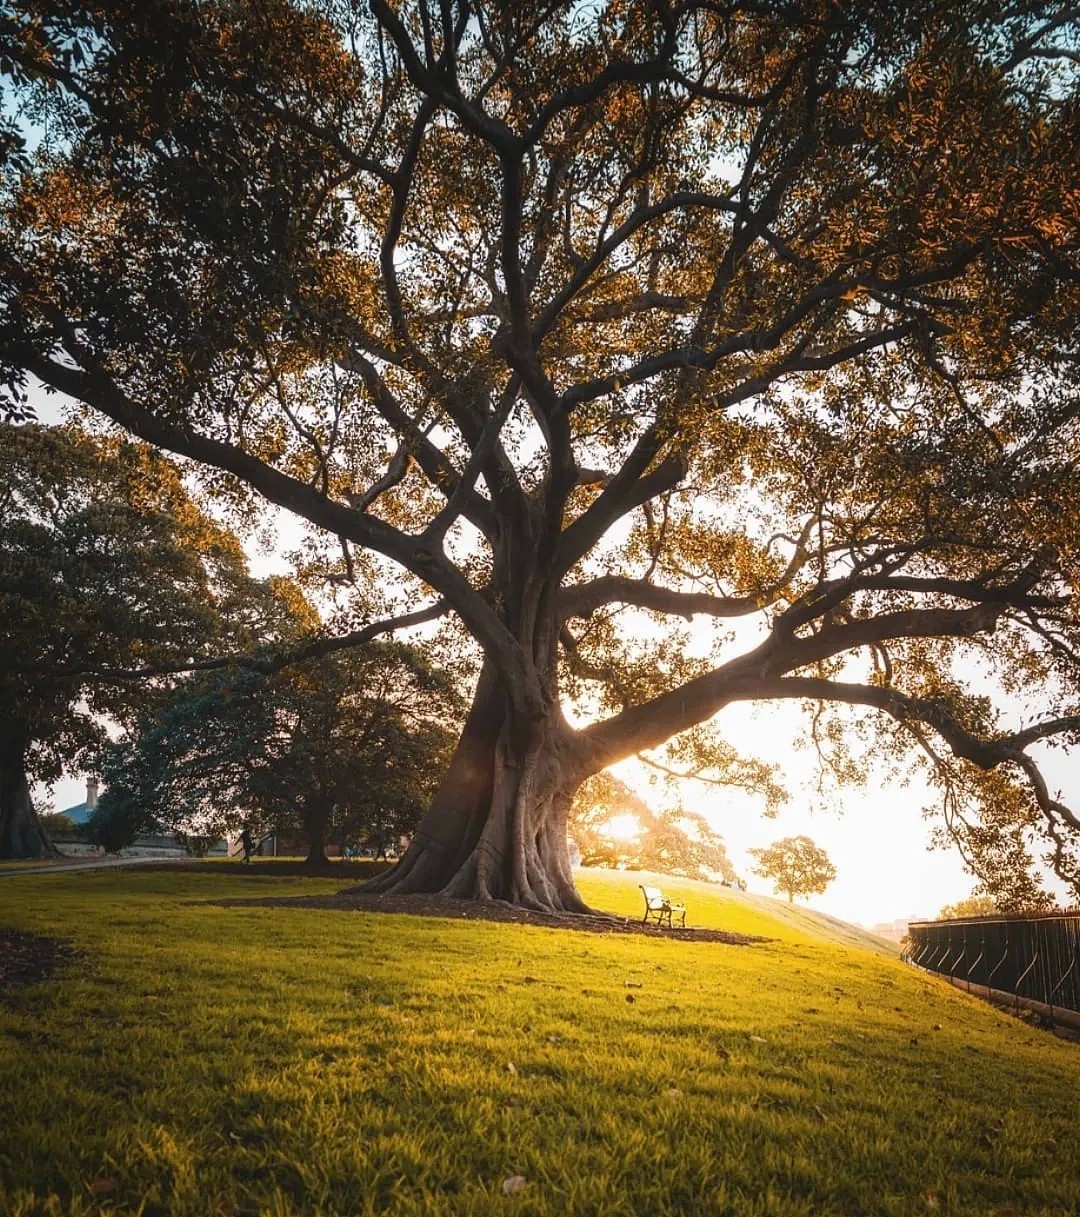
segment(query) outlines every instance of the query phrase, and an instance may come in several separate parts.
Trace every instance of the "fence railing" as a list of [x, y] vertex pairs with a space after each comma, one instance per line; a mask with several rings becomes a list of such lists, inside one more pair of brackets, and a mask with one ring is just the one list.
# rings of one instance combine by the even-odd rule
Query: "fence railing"
[[995, 917], [912, 923], [909, 927], [911, 961], [922, 968], [955, 978], [970, 986], [1007, 994], [1023, 1002], [1049, 1007], [1051, 1018], [1055, 1008], [1080, 1013], [1080, 910], [1027, 917]]

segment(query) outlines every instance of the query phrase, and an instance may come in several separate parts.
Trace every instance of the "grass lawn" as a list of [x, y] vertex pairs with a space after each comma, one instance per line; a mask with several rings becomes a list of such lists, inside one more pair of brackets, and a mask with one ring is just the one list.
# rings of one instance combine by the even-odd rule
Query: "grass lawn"
[[62, 865], [69, 860], [65, 857], [56, 858], [50, 857], [43, 858], [23, 859], [8, 859], [0, 860], [0, 871], [17, 871], [32, 870], [43, 867]]
[[[507, 924], [283, 907], [219, 907], [216, 897], [331, 893], [341, 881], [281, 876], [257, 865], [248, 872], [106, 871], [18, 877], [0, 881], [0, 926], [71, 939], [85, 956], [53, 979], [0, 996], [0, 1213], [11, 1216], [102, 1213], [213, 1215], [509, 1214], [662, 1217], [666, 1214], [811, 1215], [1080, 1214], [1080, 1046], [1062, 1042], [900, 963], [887, 946], [783, 906], [693, 884], [662, 884], [688, 900], [691, 923], [773, 937], [752, 947], [598, 935]], [[580, 886], [594, 905], [638, 915], [637, 877], [586, 871]], [[504, 1180], [525, 1179], [517, 1194], [503, 1195]]]

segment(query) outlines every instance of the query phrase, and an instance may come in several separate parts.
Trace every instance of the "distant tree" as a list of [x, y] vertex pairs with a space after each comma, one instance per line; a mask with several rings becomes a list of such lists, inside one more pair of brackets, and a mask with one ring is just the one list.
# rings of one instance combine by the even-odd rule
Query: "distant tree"
[[75, 831], [76, 827], [72, 819], [64, 813], [47, 813], [39, 816], [39, 822], [43, 831], [49, 839], [53, 840], [59, 836]]
[[[654, 870], [667, 874], [714, 881], [718, 875], [731, 884], [738, 880], [722, 839], [702, 814], [678, 808], [656, 813], [628, 786], [609, 772], [601, 772], [582, 785], [571, 807], [568, 825], [569, 836], [578, 845], [584, 865]], [[616, 838], [604, 830], [611, 819], [628, 814], [636, 821], [638, 832], [631, 838]]]
[[754, 873], [773, 880], [776, 891], [786, 893], [791, 903], [795, 897], [823, 893], [828, 885], [836, 876], [836, 870], [824, 851], [805, 835], [781, 839], [765, 849], [753, 849], [748, 851], [759, 860]]
[[94, 809], [87, 826], [87, 831], [90, 841], [108, 853], [115, 854], [134, 844], [142, 828], [140, 810], [133, 800], [120, 792], [106, 791]]
[[718, 875], [729, 884], [737, 883], [737, 878], [722, 837], [716, 833], [703, 815], [680, 807], [659, 813], [653, 824], [648, 824], [642, 837], [639, 857], [642, 867], [674, 875], [715, 881]]
[[992, 896], [984, 894], [974, 894], [953, 904], [948, 904], [942, 907], [938, 914], [938, 919], [943, 920], [992, 915], [1002, 912]]
[[165, 702], [141, 719], [133, 736], [106, 749], [102, 767], [106, 788], [98, 806], [103, 819], [133, 807], [140, 831], [179, 831], [199, 838], [238, 832], [244, 823], [307, 837], [309, 863], [324, 861], [327, 839], [377, 838], [384, 846], [415, 827], [452, 742], [449, 724], [462, 707], [449, 677], [432, 667], [419, 648], [398, 643], [373, 643], [267, 673], [251, 669], [213, 672], [183, 681]]
[[30, 781], [54, 781], [63, 770], [85, 762], [104, 741], [103, 716], [124, 723], [161, 690], [161, 681], [130, 679], [131, 671], [168, 669], [224, 650], [250, 648], [318, 624], [293, 587], [283, 580], [261, 582], [251, 579], [239, 540], [208, 517], [192, 499], [175, 464], [139, 442], [90, 436], [77, 428], [4, 425], [0, 427], [0, 857], [31, 857], [55, 853], [31, 804]]

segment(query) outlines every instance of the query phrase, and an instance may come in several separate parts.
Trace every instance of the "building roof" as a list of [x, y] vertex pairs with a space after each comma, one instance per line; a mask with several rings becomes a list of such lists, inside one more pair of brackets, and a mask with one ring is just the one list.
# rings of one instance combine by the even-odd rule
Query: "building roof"
[[83, 825], [89, 822], [93, 815], [94, 808], [91, 807], [84, 801], [80, 803], [67, 808], [62, 809], [59, 813], [67, 817], [76, 825]]

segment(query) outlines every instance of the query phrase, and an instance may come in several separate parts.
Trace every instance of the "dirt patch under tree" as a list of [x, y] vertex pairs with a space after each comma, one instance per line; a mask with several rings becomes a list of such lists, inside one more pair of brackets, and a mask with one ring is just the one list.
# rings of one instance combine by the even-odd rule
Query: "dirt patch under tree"
[[77, 957], [78, 953], [68, 942], [17, 930], [0, 928], [0, 993], [16, 987], [38, 982], [47, 979], [60, 968]]

